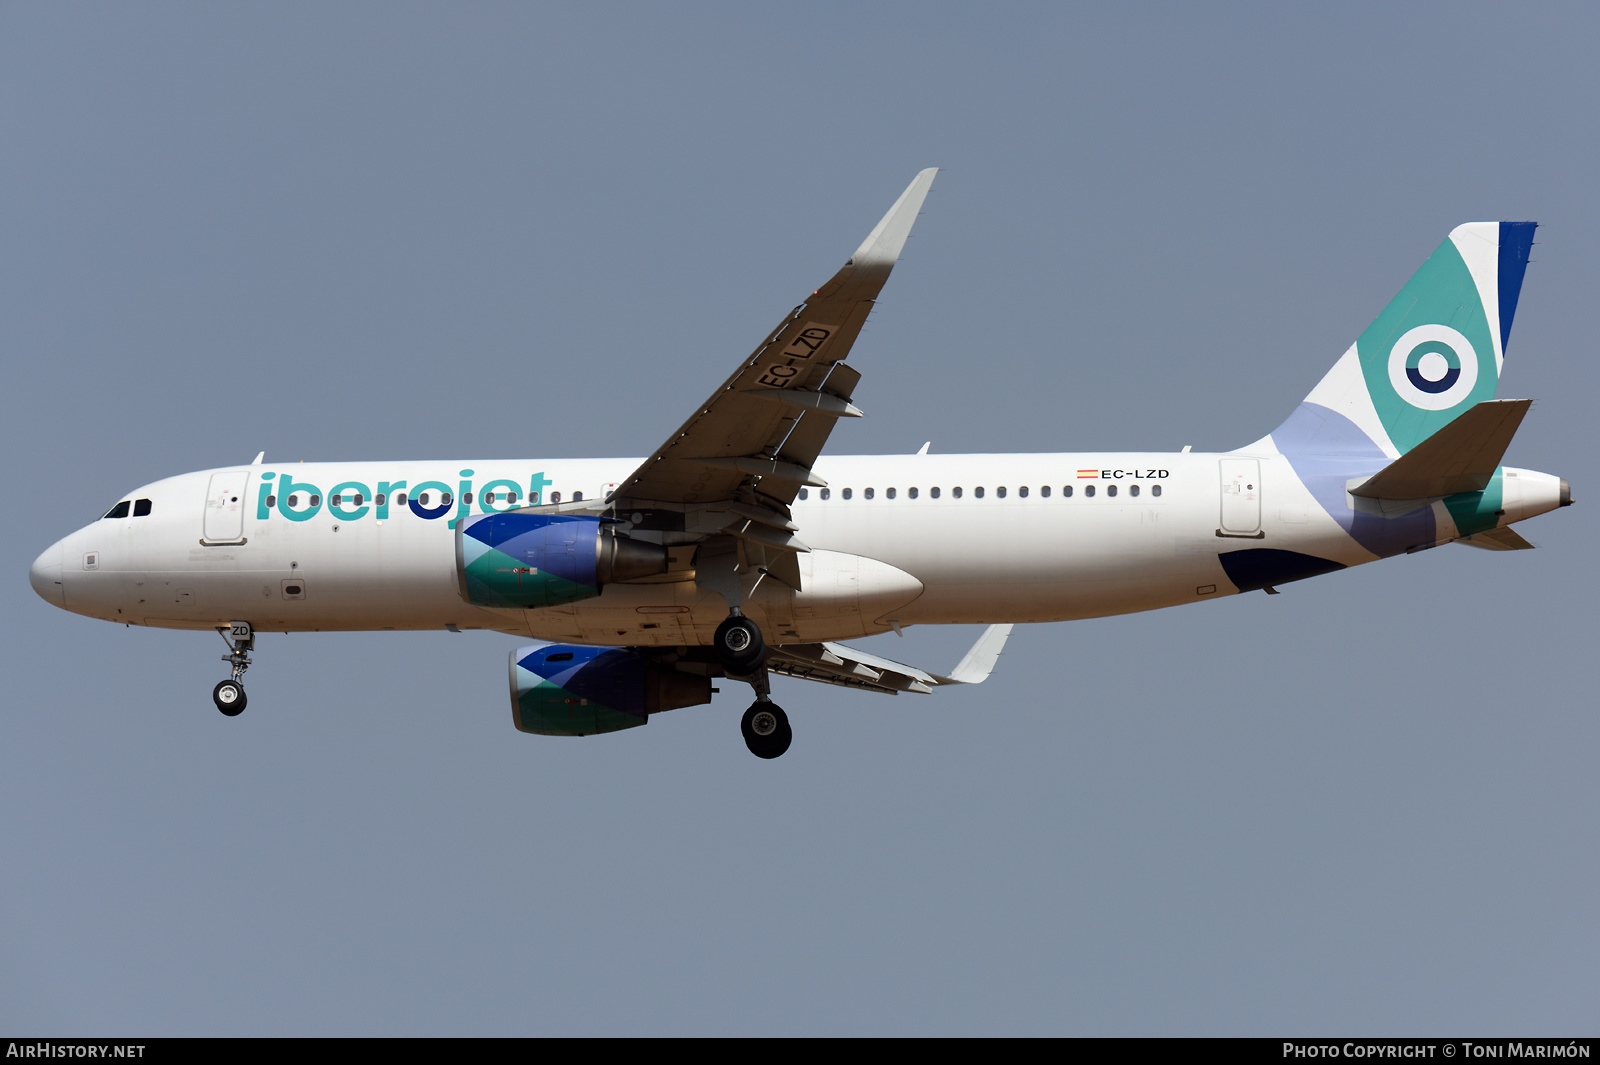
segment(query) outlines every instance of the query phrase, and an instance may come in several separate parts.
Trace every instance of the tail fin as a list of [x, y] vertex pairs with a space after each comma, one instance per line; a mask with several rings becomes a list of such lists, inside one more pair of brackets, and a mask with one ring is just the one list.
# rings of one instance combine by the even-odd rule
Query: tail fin
[[[1477, 222], [1457, 227], [1328, 373], [1274, 437], [1310, 413], [1332, 422], [1347, 421], [1390, 459], [1402, 455], [1479, 402], [1494, 398], [1536, 224], [1532, 222]], [[1337, 449], [1349, 448], [1350, 426], [1329, 426], [1331, 437], [1343, 437]], [[1326, 419], [1329, 411], [1341, 418]]]

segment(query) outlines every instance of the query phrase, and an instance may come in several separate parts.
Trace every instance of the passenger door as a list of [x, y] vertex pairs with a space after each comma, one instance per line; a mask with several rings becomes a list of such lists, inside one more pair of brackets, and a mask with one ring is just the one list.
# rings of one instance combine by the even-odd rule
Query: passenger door
[[243, 524], [250, 473], [250, 469], [238, 469], [214, 473], [211, 478], [205, 506], [203, 538], [206, 543], [226, 543], [237, 542], [243, 538]]

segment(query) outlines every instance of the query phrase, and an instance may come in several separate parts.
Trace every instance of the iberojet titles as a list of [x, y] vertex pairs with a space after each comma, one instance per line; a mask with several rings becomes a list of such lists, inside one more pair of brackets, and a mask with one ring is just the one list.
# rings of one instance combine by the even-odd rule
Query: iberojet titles
[[[376, 482], [376, 487], [353, 479], [334, 485], [325, 495], [315, 484], [296, 481], [292, 473], [263, 472], [258, 490], [256, 520], [267, 520], [274, 509], [288, 520], [299, 522], [311, 519], [326, 505], [330, 513], [342, 520], [359, 520], [374, 510], [377, 520], [388, 519], [395, 492], [407, 492], [406, 508], [421, 519], [440, 519], [453, 509], [457, 512], [447, 525], [452, 529], [471, 512], [473, 504], [466, 499], [475, 490], [471, 479], [462, 479], [454, 486], [439, 480], [425, 480], [410, 486], [406, 480]], [[543, 490], [553, 484], [542, 471], [532, 474], [528, 482], [526, 504], [511, 502], [507, 497], [489, 503], [486, 496], [523, 491], [520, 482], [507, 478], [494, 479], [479, 486], [477, 500], [480, 513], [501, 513], [519, 506], [539, 503]], [[437, 491], [441, 497], [454, 497], [433, 507], [422, 506], [418, 500], [423, 494]], [[471, 478], [475, 473], [471, 468], [458, 471], [461, 478]], [[303, 509], [290, 505], [291, 496], [305, 503]]]
[[[529, 477], [526, 504], [501, 499], [489, 503], [487, 496], [522, 491], [520, 482], [507, 478], [493, 479], [474, 489], [472, 468], [458, 471], [461, 479], [456, 486], [437, 480], [425, 480], [411, 486], [406, 480], [375, 482], [376, 488], [363, 481], [347, 480], [331, 487], [324, 498], [321, 488], [312, 483], [295, 481], [293, 473], [262, 472], [258, 493], [256, 520], [268, 520], [274, 510], [289, 520], [299, 522], [311, 519], [326, 505], [330, 513], [342, 520], [357, 520], [376, 510], [376, 520], [389, 519], [394, 492], [407, 492], [406, 507], [419, 518], [439, 519], [453, 509], [457, 512], [447, 524], [452, 530], [474, 507], [466, 498], [476, 490], [479, 513], [502, 513], [522, 505], [538, 505], [544, 489], [554, 484], [540, 470]], [[1135, 469], [1078, 469], [1077, 479], [1165, 479], [1170, 475], [1167, 469]], [[433, 507], [422, 506], [418, 498], [433, 490], [452, 499]], [[305, 508], [297, 508], [289, 501], [304, 496]], [[357, 506], [351, 497], [361, 499]]]

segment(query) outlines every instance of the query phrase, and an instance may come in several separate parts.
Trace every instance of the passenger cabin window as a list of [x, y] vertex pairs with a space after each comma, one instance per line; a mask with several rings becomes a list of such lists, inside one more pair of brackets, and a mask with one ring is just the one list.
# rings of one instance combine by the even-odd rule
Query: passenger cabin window
[[153, 502], [149, 499], [139, 499], [134, 502], [133, 515], [135, 517], [148, 516], [151, 512]]
[[909, 499], [917, 499], [919, 495], [919, 491], [917, 487], [912, 487], [908, 489]]
[[[1047, 485], [1041, 487], [1041, 496], [1044, 498], [1049, 498], [1051, 494], [1051, 486]], [[1023, 489], [1024, 494], [1026, 494], [1026, 489]]]
[[121, 501], [109, 510], [104, 517], [110, 519], [125, 518], [129, 516], [131, 505], [130, 501]]
[[843, 499], [848, 500], [852, 499], [852, 489], [848, 487], [843, 489], [842, 494]]
[[808, 488], [799, 488], [798, 497], [802, 502], [809, 498]]
[[1064, 498], [1069, 498], [1073, 495], [1074, 489], [1073, 485], [1065, 485], [1062, 493]]
[[1132, 484], [1129, 489], [1130, 496], [1137, 497], [1140, 493], [1140, 486], [1137, 484]]
[[1115, 497], [1118, 493], [1118, 486], [1113, 484], [1108, 486], [1107, 487], [1107, 493], [1108, 497]]
[[[465, 504], [470, 505], [473, 503], [473, 492], [467, 492], [463, 494], [462, 499]], [[359, 496], [358, 498], [358, 505], [359, 503]]]
[[1091, 484], [1085, 487], [1085, 496], [1092, 498], [1095, 494], [1095, 486]]
[[380, 507], [385, 505], [386, 499], [386, 493], [378, 493], [375, 497], [375, 503]]
[[985, 490], [982, 486], [975, 487], [975, 498], [984, 498]]
[[402, 507], [406, 505], [407, 501], [407, 493], [402, 491], [403, 492], [397, 492], [394, 497], [394, 505], [398, 507]]
[[[581, 490], [573, 493], [573, 501], [583, 501], [584, 496]], [[466, 500], [470, 503], [470, 497]]]
[[820, 500], [826, 501], [830, 499], [831, 489], [825, 487], [820, 490]]
[[1029, 494], [1029, 489], [1026, 485], [1019, 487], [1019, 496], [1022, 498], [1027, 498]]
[[266, 501], [266, 507], [271, 508], [276, 506], [276, 498], [275, 494], [268, 494]]
[[441, 504], [445, 506], [451, 505], [453, 501], [453, 496], [449, 493], [441, 493]]
[[940, 498], [941, 492], [940, 487], [935, 486], [930, 489], [931, 498], [936, 499]]
[[874, 488], [869, 487], [864, 490], [864, 498], [870, 500], [874, 498]]
[[963, 494], [963, 490], [961, 486], [957, 486], [952, 489], [953, 496], [956, 498], [961, 498]]
[[886, 488], [886, 498], [891, 499], [896, 499], [896, 488], [892, 487]]
[[562, 495], [560, 491], [554, 491], [550, 493], [550, 501], [554, 504], [559, 504], [562, 500]]

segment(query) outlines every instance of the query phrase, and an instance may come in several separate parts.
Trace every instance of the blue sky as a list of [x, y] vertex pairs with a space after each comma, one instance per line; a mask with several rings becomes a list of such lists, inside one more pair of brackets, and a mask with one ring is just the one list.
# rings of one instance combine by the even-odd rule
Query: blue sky
[[[1593, 1029], [1598, 986], [1593, 538], [1596, 256], [1596, 14], [1579, 5], [679, 5], [14, 5], [0, 9], [1, 432], [14, 504], [0, 537], [6, 702], [0, 730], [0, 1025], [46, 1034], [1565, 1034]], [[777, 763], [751, 759], [737, 736], [738, 692], [618, 735], [568, 741], [516, 734], [504, 699], [505, 636], [346, 633], [263, 637], [245, 716], [224, 720], [207, 700], [223, 648], [213, 635], [116, 628], [47, 608], [23, 579], [34, 555], [141, 482], [244, 460], [647, 454], [799, 298], [827, 278], [919, 168], [944, 167], [900, 266], [853, 355], [868, 416], [834, 434], [836, 453], [1235, 448], [1275, 427], [1453, 226], [1477, 218], [1540, 221], [1500, 394], [1536, 399], [1507, 461], [1569, 477], [1581, 504], [1523, 526], [1540, 551], [1503, 555], [1452, 547], [1198, 608], [1021, 629], [984, 687], [894, 700], [778, 680], [797, 740]], [[965, 628], [874, 640], [879, 653], [942, 668], [976, 635]]]

